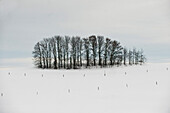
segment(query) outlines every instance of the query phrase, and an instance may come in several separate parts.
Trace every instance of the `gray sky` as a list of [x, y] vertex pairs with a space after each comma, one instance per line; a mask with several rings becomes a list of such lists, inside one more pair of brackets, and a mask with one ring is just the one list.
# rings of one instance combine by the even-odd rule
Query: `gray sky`
[[101, 35], [120, 41], [122, 45], [128, 48], [143, 48], [149, 62], [170, 62], [170, 1], [168, 0], [0, 0], [0, 65], [5, 65], [5, 61], [14, 61], [15, 63], [19, 62], [23, 62], [27, 60], [32, 57], [32, 51], [35, 43], [43, 39], [56, 35], [80, 35], [78, 36], [86, 37], [93, 34], [97, 35]]

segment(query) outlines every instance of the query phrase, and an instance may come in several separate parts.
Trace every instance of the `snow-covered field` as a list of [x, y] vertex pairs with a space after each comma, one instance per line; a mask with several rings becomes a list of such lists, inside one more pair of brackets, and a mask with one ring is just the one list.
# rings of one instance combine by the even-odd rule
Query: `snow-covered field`
[[135, 66], [119, 67], [90, 69], [72, 70], [44, 70], [32, 68], [0, 68], [0, 113], [170, 113], [170, 64], [146, 64], [142, 66]]

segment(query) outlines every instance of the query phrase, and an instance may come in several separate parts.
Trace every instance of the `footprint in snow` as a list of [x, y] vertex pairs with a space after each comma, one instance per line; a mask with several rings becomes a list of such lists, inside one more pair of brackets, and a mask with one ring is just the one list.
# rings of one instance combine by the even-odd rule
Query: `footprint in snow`
[[104, 70], [104, 76], [106, 76], [106, 72]]
[[128, 88], [128, 84], [126, 84], [127, 89]]
[[156, 80], [156, 85], [158, 85], [158, 82]]
[[70, 89], [68, 89], [68, 93], [70, 93]]

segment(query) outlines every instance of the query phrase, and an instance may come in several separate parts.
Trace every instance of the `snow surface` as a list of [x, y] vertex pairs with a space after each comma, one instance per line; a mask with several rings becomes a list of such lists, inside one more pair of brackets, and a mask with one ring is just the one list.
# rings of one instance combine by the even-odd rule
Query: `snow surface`
[[146, 64], [142, 66], [135, 66], [104, 68], [91, 69], [71, 70], [44, 70], [32, 68], [0, 68], [0, 113], [170, 113], [170, 64]]

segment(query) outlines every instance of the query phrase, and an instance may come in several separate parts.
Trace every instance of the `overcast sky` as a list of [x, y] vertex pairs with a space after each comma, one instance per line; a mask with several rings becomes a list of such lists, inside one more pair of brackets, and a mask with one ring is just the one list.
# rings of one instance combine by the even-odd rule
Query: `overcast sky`
[[86, 37], [94, 34], [97, 35], [101, 35], [120, 41], [122, 45], [128, 47], [126, 48], [131, 48], [135, 47], [140, 49], [143, 48], [149, 62], [170, 62], [170, 0], [0, 0], [0, 66], [5, 65], [5, 62], [23, 62], [27, 65], [26, 63], [32, 63], [27, 61], [32, 57], [32, 51], [35, 43], [45, 38], [51, 37], [55, 35], [68, 35], [72, 36], [74, 35], [78, 35], [82, 37]]

